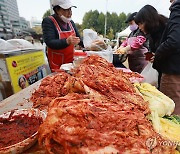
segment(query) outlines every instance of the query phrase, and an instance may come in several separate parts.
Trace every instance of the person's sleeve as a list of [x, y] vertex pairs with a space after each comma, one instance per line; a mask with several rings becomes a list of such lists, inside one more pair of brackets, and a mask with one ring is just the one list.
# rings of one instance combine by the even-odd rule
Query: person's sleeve
[[76, 36], [80, 38], [80, 42], [79, 45], [84, 48], [83, 40], [79, 33], [79, 32], [74, 22], [72, 20], [71, 22], [76, 34]]
[[59, 50], [57, 49], [63, 49], [67, 47], [68, 45], [66, 41], [66, 39], [59, 39], [58, 37], [58, 33], [54, 24], [48, 16], [47, 18], [43, 19], [42, 25], [43, 35], [44, 41], [49, 48], [55, 49]]
[[134, 40], [130, 46], [131, 46], [131, 49], [132, 51], [137, 50], [142, 47], [142, 45], [146, 42], [146, 38], [143, 36], [137, 36], [135, 40], [134, 38]]
[[171, 26], [171, 27], [168, 33], [167, 32], [166, 40], [160, 45], [155, 53], [155, 61], [162, 61], [166, 59], [172, 54], [174, 53], [172, 52], [177, 52], [180, 47], [180, 23], [173, 23]]
[[120, 46], [122, 47], [126, 47], [128, 45], [127, 41], [128, 43], [128, 38], [125, 39], [127, 40], [124, 40]]

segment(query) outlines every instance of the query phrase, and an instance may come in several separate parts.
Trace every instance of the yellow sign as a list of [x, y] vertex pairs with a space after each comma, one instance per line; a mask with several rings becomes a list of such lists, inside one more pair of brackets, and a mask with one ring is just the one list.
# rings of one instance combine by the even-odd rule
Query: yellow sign
[[7, 58], [6, 59], [7, 64], [11, 80], [11, 83], [13, 87], [15, 93], [26, 87], [31, 84], [32, 84], [42, 78], [47, 75], [46, 71], [45, 66], [44, 54], [43, 51], [35, 51], [37, 52], [28, 53], [20, 55], [14, 56]]

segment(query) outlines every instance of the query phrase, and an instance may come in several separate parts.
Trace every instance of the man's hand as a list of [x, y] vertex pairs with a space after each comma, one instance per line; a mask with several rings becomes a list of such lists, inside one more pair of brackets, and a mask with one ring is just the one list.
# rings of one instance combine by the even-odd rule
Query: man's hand
[[80, 38], [75, 36], [75, 34], [71, 35], [66, 39], [67, 44], [70, 45], [75, 45], [79, 44], [80, 40]]

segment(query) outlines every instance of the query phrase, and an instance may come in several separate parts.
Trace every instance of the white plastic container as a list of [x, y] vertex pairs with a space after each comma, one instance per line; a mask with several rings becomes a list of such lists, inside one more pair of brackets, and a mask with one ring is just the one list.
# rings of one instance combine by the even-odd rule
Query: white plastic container
[[83, 59], [87, 57], [87, 53], [83, 52], [74, 52], [74, 59], [73, 63], [74, 67], [78, 67], [81, 63], [83, 60]]

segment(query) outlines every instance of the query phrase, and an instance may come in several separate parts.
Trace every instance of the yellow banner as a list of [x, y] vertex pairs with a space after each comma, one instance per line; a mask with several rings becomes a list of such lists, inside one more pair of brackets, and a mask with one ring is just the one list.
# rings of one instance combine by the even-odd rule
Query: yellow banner
[[20, 55], [14, 56], [7, 58], [6, 59], [7, 64], [11, 80], [11, 83], [13, 87], [15, 93], [26, 87], [31, 84], [32, 84], [42, 78], [47, 75], [46, 69], [45, 68], [45, 64], [44, 55], [43, 51], [36, 51], [38, 52], [27, 53]]

